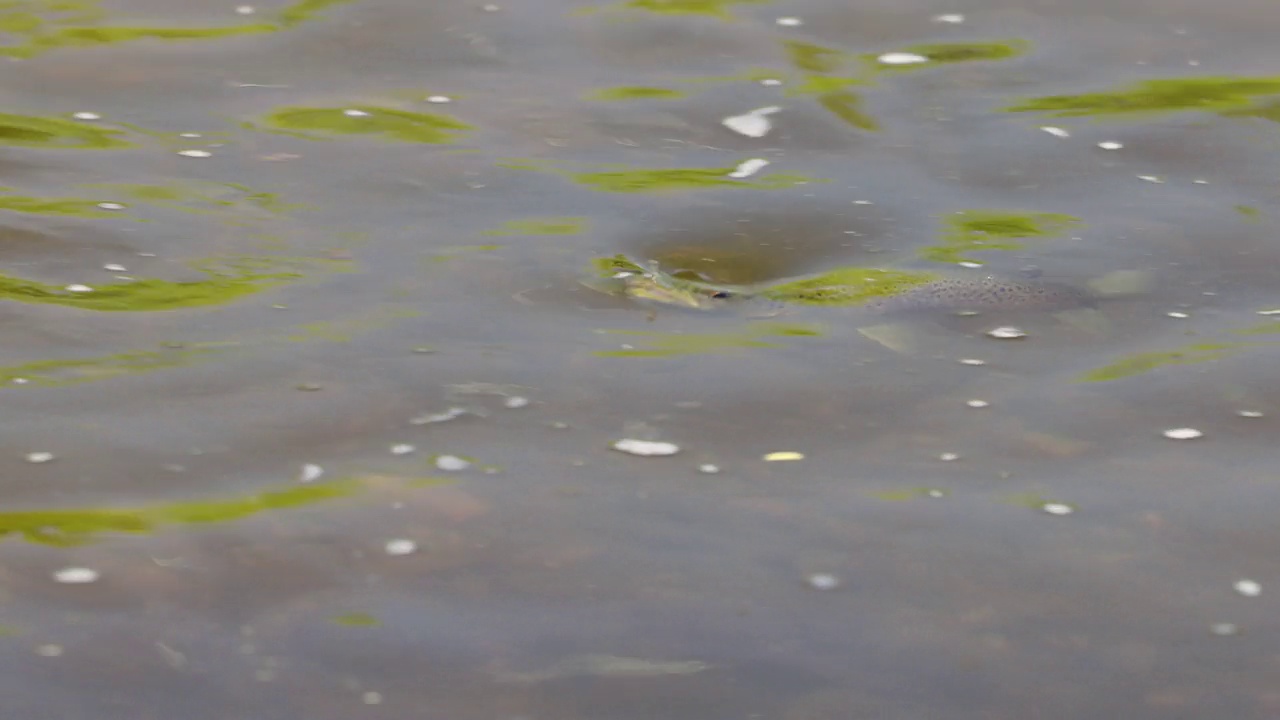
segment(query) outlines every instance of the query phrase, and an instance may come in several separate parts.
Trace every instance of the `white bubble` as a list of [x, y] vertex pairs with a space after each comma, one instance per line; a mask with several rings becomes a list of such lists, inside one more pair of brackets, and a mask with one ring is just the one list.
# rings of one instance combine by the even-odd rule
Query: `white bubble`
[[371, 114], [363, 110], [355, 109], [343, 109], [343, 114], [350, 117], [366, 117]]
[[429, 103], [439, 104], [443, 104], [452, 102], [452, 98], [444, 95], [432, 95], [425, 98], [425, 101]]
[[761, 85], [768, 86], [779, 86], [783, 84], [782, 80], [775, 78], [764, 78], [759, 81]]
[[81, 284], [72, 284], [65, 287], [64, 289], [69, 292], [82, 293], [92, 292], [93, 288], [89, 286]]
[[1059, 516], [1072, 514], [1075, 510], [1068, 504], [1050, 502], [1042, 504], [1041, 509], [1045, 513]]
[[520, 396], [511, 396], [504, 399], [504, 406], [509, 409], [517, 409], [525, 407], [529, 405], [530, 401], [528, 398]]
[[759, 158], [753, 158], [744, 161], [737, 166], [734, 170], [728, 173], [728, 177], [735, 178], [745, 178], [753, 175], [771, 163], [767, 160]]
[[1181, 319], [1190, 318], [1189, 314], [1183, 312], [1175, 311], [1171, 311], [1166, 313], [1167, 316], [1173, 318]]
[[1238, 416], [1245, 418], [1260, 418], [1264, 416], [1264, 412], [1253, 410], [1241, 410], [1237, 412]]
[[772, 123], [767, 116], [778, 112], [782, 109], [777, 106], [770, 106], [750, 111], [740, 115], [727, 117], [721, 121], [724, 126], [733, 131], [746, 136], [756, 138], [765, 136], [772, 128]]
[[902, 52], [891, 52], [880, 55], [877, 59], [881, 64], [896, 65], [915, 64], [928, 62], [928, 58], [918, 54]]
[[841, 584], [840, 580], [837, 576], [827, 573], [818, 573], [808, 576], [806, 581], [812, 588], [820, 590], [830, 590], [838, 588]]
[[698, 468], [697, 468], [700, 473], [707, 474], [717, 474], [721, 472], [721, 468], [717, 465], [710, 463], [699, 464]]
[[1223, 636], [1230, 636], [1238, 634], [1239, 630], [1238, 625], [1231, 623], [1221, 622], [1219, 623], [1215, 623], [1210, 626], [1210, 630], [1214, 635]]
[[983, 263], [971, 261], [962, 261], [957, 264], [963, 267], [974, 269], [983, 267]]
[[938, 14], [931, 19], [935, 22], [940, 23], [959, 24], [965, 22], [965, 16], [961, 14], [956, 13], [952, 14]]
[[416, 448], [410, 444], [397, 444], [390, 447], [390, 452], [395, 455], [403, 455], [415, 452]]
[[1070, 132], [1060, 127], [1048, 126], [1042, 126], [1040, 129], [1045, 132], [1060, 138], [1066, 138], [1070, 136]]
[[401, 556], [410, 554], [416, 551], [418, 547], [415, 541], [408, 539], [395, 539], [388, 541], [385, 545], [385, 550], [386, 554], [394, 556]]
[[619, 451], [638, 456], [669, 456], [680, 452], [679, 446], [668, 442], [659, 442], [634, 439], [622, 439], [613, 443], [612, 447]]
[[123, 265], [117, 264], [103, 264], [103, 269], [108, 271], [115, 272], [127, 272], [127, 268]]
[[1233, 586], [1236, 592], [1241, 595], [1247, 597], [1256, 597], [1260, 595], [1262, 591], [1261, 585], [1256, 581], [1248, 579], [1243, 579], [1236, 582]]
[[188, 138], [199, 138], [203, 135], [199, 133], [190, 132], [179, 133], [179, 137]]
[[204, 150], [192, 149], [179, 151], [177, 154], [187, 157], [194, 158], [207, 158], [212, 156], [212, 153]]
[[939, 455], [939, 459], [943, 461], [954, 461], [959, 459], [960, 455], [956, 453], [952, 452], [944, 452]]
[[72, 117], [76, 119], [88, 121], [98, 120], [102, 117], [99, 113], [84, 111], [73, 113]]
[[776, 24], [780, 26], [793, 27], [802, 25], [803, 21], [797, 17], [780, 17], [775, 20]]
[[1104, 141], [1097, 144], [1098, 148], [1109, 150], [1117, 150], [1123, 148], [1123, 144], [1119, 142], [1111, 141]]
[[31, 452], [26, 455], [26, 459], [29, 463], [40, 464], [49, 462], [56, 458], [52, 452]]
[[1019, 339], [1024, 338], [1028, 335], [1019, 328], [1011, 326], [1003, 326], [989, 330], [986, 334], [992, 338], [1001, 339]]
[[298, 480], [305, 483], [314, 481], [323, 476], [324, 472], [323, 468], [316, 464], [303, 464]]
[[966, 406], [973, 408], [984, 408], [989, 406], [991, 404], [987, 401], [978, 399], [971, 399], [966, 401]]
[[250, 15], [256, 13], [256, 8], [252, 6], [248, 5], [242, 5], [235, 8], [235, 13], [243, 15]]
[[961, 364], [972, 366], [981, 366], [986, 364], [985, 360], [973, 358], [964, 358], [957, 361]]
[[55, 580], [60, 583], [69, 584], [85, 584], [92, 583], [99, 579], [101, 573], [90, 568], [80, 567], [69, 567], [56, 571], [53, 576]]
[[460, 471], [470, 467], [471, 462], [461, 457], [450, 455], [441, 455], [435, 459], [435, 464], [438, 469], [448, 471]]
[[57, 657], [63, 654], [64, 650], [61, 646], [54, 644], [45, 644], [37, 647], [35, 652], [38, 654], [45, 657]]
[[1147, 175], [1139, 175], [1138, 178], [1145, 181], [1158, 184], [1163, 184], [1165, 181], [1157, 176]]
[[1196, 439], [1203, 437], [1203, 432], [1194, 428], [1184, 427], [1186, 428], [1177, 428], [1165, 430], [1163, 435], [1169, 439], [1182, 440]]

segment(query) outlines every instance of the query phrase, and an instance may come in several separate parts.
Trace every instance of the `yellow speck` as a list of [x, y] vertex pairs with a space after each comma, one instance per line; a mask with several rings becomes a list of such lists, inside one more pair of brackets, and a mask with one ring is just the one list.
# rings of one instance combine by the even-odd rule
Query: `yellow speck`
[[779, 451], [765, 454], [763, 457], [764, 461], [794, 461], [804, 459], [803, 453], [791, 451]]

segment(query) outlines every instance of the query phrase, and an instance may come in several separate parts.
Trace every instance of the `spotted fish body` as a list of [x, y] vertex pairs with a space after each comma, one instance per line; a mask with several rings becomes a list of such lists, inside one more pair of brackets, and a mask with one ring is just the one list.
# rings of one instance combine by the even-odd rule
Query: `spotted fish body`
[[944, 278], [906, 289], [899, 293], [869, 301], [863, 307], [873, 312], [882, 313], [919, 310], [978, 311], [1017, 310], [1059, 310], [1089, 305], [1089, 296], [1075, 287], [1059, 283], [1003, 278], [993, 276], [977, 277], [956, 277]]

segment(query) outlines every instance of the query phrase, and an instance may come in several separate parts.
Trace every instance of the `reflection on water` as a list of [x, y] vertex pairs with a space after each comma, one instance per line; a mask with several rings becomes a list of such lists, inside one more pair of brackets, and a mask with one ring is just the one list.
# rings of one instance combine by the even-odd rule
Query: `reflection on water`
[[92, 719], [499, 718], [1274, 718], [1277, 614], [1273, 462], [1280, 262], [1274, 231], [1280, 62], [1271, 7], [1252, 2], [989, 3], [667, 0], [480, 2], [306, 0], [265, 4], [0, 1], [0, 88], [0, 299], [4, 299], [0, 650], [5, 716]]

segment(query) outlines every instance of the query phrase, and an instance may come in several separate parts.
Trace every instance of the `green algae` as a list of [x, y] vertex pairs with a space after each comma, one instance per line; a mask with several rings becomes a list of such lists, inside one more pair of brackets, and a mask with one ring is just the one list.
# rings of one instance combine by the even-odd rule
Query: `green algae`
[[793, 67], [805, 72], [824, 74], [834, 72], [851, 58], [849, 54], [839, 50], [811, 43], [793, 40], [783, 40], [782, 45], [789, 62]]
[[364, 135], [377, 136], [390, 141], [432, 144], [448, 144], [456, 141], [459, 134], [474, 128], [470, 125], [446, 114], [415, 112], [368, 105], [352, 105], [344, 107], [282, 107], [267, 115], [262, 121], [272, 131], [312, 140], [330, 139], [334, 136], [351, 135]]
[[1146, 80], [1117, 89], [1094, 93], [1035, 97], [1006, 108], [1006, 112], [1040, 112], [1059, 117], [1089, 116], [1098, 117], [1132, 115], [1154, 115], [1193, 111], [1209, 112], [1228, 115], [1237, 114], [1257, 114], [1268, 107], [1255, 105], [1255, 98], [1280, 94], [1280, 77], [1215, 76], [1187, 78]]
[[1237, 205], [1233, 208], [1248, 222], [1259, 222], [1262, 217], [1262, 211], [1256, 207], [1245, 205]]
[[948, 495], [946, 491], [935, 488], [920, 487], [916, 488], [889, 489], [869, 492], [870, 496], [880, 500], [897, 502], [922, 499], [937, 499]]
[[687, 96], [686, 92], [667, 88], [643, 86], [621, 86], [597, 90], [588, 95], [588, 99], [604, 101], [618, 101], [660, 99], [667, 100], [680, 99]]
[[[0, 112], [0, 145], [65, 149], [115, 149], [131, 147], [133, 143], [120, 138], [126, 133], [118, 129], [55, 117], [44, 117]], [[5, 48], [0, 45], [0, 57]]]
[[733, 333], [669, 333], [650, 331], [622, 330], [599, 330], [601, 334], [616, 335], [646, 340], [647, 347], [602, 351], [595, 351], [594, 356], [616, 358], [661, 358], [688, 355], [716, 353], [753, 348], [774, 348], [783, 347], [780, 343], [763, 340], [762, 338], [783, 337], [813, 337], [822, 335], [821, 328], [809, 325], [770, 323], [756, 323], [744, 331]]
[[178, 27], [110, 25], [108, 15], [97, 0], [0, 0], [0, 40], [6, 41], [0, 48], [0, 56], [26, 59], [57, 49], [120, 44], [142, 40], [177, 41], [198, 41], [277, 32], [295, 27], [303, 22], [317, 18], [323, 10], [353, 1], [349, 0], [301, 0], [278, 11], [274, 17], [267, 15], [263, 21], [249, 24], [232, 24], [209, 27]]
[[72, 292], [62, 287], [16, 277], [0, 274], [0, 299], [33, 304], [51, 304], [105, 312], [153, 312], [225, 304], [242, 297], [260, 292], [268, 288], [296, 281], [304, 277], [299, 270], [286, 268], [305, 264], [314, 267], [323, 265], [338, 266], [338, 262], [282, 258], [238, 258], [219, 262], [201, 261], [192, 263], [193, 267], [206, 275], [206, 280], [172, 281], [156, 279], [141, 279], [113, 284], [95, 286], [90, 292]]
[[351, 496], [360, 491], [362, 486], [356, 479], [344, 479], [326, 483], [309, 484], [268, 491], [241, 498], [182, 502], [135, 508], [49, 509], [0, 512], [0, 536], [18, 536], [29, 542], [64, 547], [86, 544], [106, 535], [127, 534], [149, 534], [167, 525], [209, 524], [239, 520], [267, 511], [290, 509]]
[[1029, 43], [1023, 40], [993, 41], [923, 44], [902, 48], [896, 51], [926, 58], [925, 62], [891, 65], [878, 61], [879, 55], [863, 55], [866, 62], [874, 62], [882, 72], [898, 72], [922, 70], [940, 65], [967, 62], [1007, 60], [1025, 54], [1030, 47]]
[[815, 180], [804, 176], [789, 174], [776, 174], [750, 180], [736, 179], [728, 176], [736, 167], [715, 168], [681, 168], [624, 170], [567, 174], [572, 180], [591, 189], [607, 192], [622, 193], [662, 193], [714, 188], [779, 189], [806, 184]]
[[89, 218], [105, 217], [122, 214], [120, 210], [110, 210], [99, 207], [98, 203], [103, 201], [80, 198], [57, 198], [8, 195], [0, 195], [0, 210], [27, 214], [61, 216], [71, 216]]
[[514, 235], [533, 236], [560, 236], [577, 235], [583, 233], [588, 225], [585, 217], [543, 217], [508, 221], [497, 229], [486, 231], [484, 235], [499, 236], [510, 236]]
[[208, 214], [230, 210], [251, 209], [277, 215], [304, 209], [306, 205], [288, 202], [277, 193], [259, 190], [240, 183], [223, 183], [175, 180], [165, 184], [129, 183], [95, 183], [81, 186], [110, 192], [115, 198], [195, 214]]
[[1190, 345], [1176, 350], [1135, 353], [1102, 367], [1085, 372], [1077, 378], [1077, 382], [1107, 382], [1139, 375], [1165, 366], [1194, 364], [1221, 359], [1247, 347], [1248, 343], [1202, 343]]
[[838, 118], [851, 126], [861, 129], [874, 132], [880, 129], [879, 123], [871, 116], [862, 110], [863, 101], [857, 94], [847, 91], [825, 93], [817, 97], [817, 101], [826, 109]]
[[931, 272], [859, 267], [844, 267], [807, 278], [765, 286], [755, 293], [760, 297], [782, 303], [819, 306], [839, 306], [862, 305], [874, 300], [893, 297], [938, 280], [941, 276]]
[[976, 262], [968, 253], [978, 251], [1023, 249], [1025, 239], [1055, 236], [1080, 223], [1080, 218], [1060, 213], [1020, 212], [975, 209], [960, 211], [946, 217], [941, 243], [921, 248], [917, 253], [922, 259], [945, 263]]
[[377, 627], [382, 625], [381, 621], [373, 615], [366, 613], [348, 613], [332, 617], [330, 621], [335, 624], [350, 627]]
[[[227, 346], [220, 343], [207, 343], [185, 348], [154, 351], [139, 351], [89, 358], [34, 361], [22, 364], [0, 367], [0, 385], [8, 387], [21, 388], [36, 386], [55, 387], [91, 382], [126, 375], [134, 375], [159, 370], [185, 366], [209, 359]], [[13, 384], [21, 379], [22, 384]]]
[[730, 6], [746, 4], [764, 4], [773, 0], [628, 0], [620, 5], [626, 9], [640, 10], [660, 14], [709, 16], [727, 20], [732, 19], [733, 15], [729, 10]]

